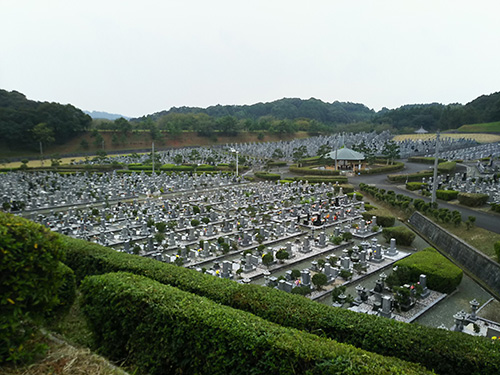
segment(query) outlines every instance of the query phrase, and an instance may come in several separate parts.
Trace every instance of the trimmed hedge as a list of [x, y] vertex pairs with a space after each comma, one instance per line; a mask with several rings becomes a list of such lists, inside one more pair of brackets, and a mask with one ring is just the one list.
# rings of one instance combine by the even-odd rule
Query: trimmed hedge
[[421, 273], [427, 275], [427, 285], [429, 289], [435, 290], [444, 293], [451, 293], [457, 288], [461, 281], [463, 276], [463, 271], [432, 247], [428, 247], [405, 258], [400, 260], [395, 263], [398, 267], [404, 267], [409, 271], [404, 273], [408, 275], [408, 279], [400, 280], [405, 283], [417, 282]]
[[427, 186], [427, 183], [417, 182], [410, 182], [406, 183], [406, 189], [410, 191], [420, 190]]
[[[30, 325], [32, 321], [42, 318], [51, 310], [59, 304], [58, 291], [62, 284], [65, 267], [60, 262], [64, 254], [56, 235], [43, 226], [13, 215], [0, 212], [0, 363], [7, 361], [19, 361], [31, 354], [23, 350], [23, 343], [30, 338], [32, 331]], [[70, 303], [69, 299], [65, 299], [64, 303]]]
[[[420, 163], [433, 164], [435, 161], [435, 157], [427, 157], [415, 156], [411, 156], [413, 157], [409, 157], [408, 160], [410, 162]], [[438, 163], [446, 162], [446, 160], [441, 158], [438, 158]]]
[[472, 207], [483, 206], [481, 205], [487, 204], [486, 203], [488, 199], [488, 195], [487, 194], [475, 193], [466, 193], [460, 192], [457, 197], [459, 202], [460, 203], [467, 206]]
[[387, 176], [387, 178], [391, 181], [395, 182], [414, 181], [421, 182], [423, 177], [428, 178], [433, 176], [433, 171], [420, 171], [420, 172], [409, 174], [392, 174]]
[[117, 252], [108, 248], [81, 240], [62, 236], [66, 253], [66, 262], [75, 272], [78, 281], [89, 275], [120, 271], [125, 271], [146, 276], [150, 278], [211, 299], [215, 302], [250, 312], [263, 318], [286, 326], [321, 334], [340, 342], [348, 343], [357, 347], [384, 355], [394, 356], [405, 360], [420, 363], [440, 374], [497, 374], [500, 370], [500, 346], [491, 344], [491, 340], [414, 324], [407, 324], [366, 314], [360, 314], [345, 309], [335, 308], [314, 302], [303, 297], [256, 285], [242, 285], [226, 279], [218, 278], [181, 267], [159, 262], [155, 260]]
[[390, 165], [381, 166], [376, 168], [368, 169], [357, 171], [359, 173], [363, 175], [368, 174], [372, 174], [385, 173], [404, 169], [405, 165], [403, 162], [394, 162], [394, 164]]
[[[383, 227], [392, 227], [395, 223], [395, 217], [393, 216], [382, 213], [378, 210], [377, 209], [373, 210], [367, 211], [361, 214], [364, 220], [371, 220], [373, 216], [375, 216], [377, 221], [377, 225]], [[368, 205], [365, 205], [365, 209], [366, 207]]]
[[495, 242], [494, 246], [494, 250], [497, 257], [497, 261], [500, 262], [500, 241], [496, 241], [498, 242]]
[[262, 171], [258, 172], [254, 172], [255, 177], [266, 180], [275, 181], [279, 180], [281, 179], [281, 175], [267, 172], [263, 172]]
[[[355, 195], [357, 201], [362, 201], [363, 199], [363, 195], [361, 193], [357, 192], [352, 191], [354, 192], [348, 192], [346, 193], [349, 198], [350, 196], [351, 200], [354, 195]], [[344, 189], [343, 190], [344, 192]]]
[[410, 246], [416, 236], [414, 232], [405, 226], [397, 226], [395, 227], [387, 227], [383, 229], [382, 234], [388, 243], [392, 237], [396, 239], [396, 244], [404, 246]]
[[197, 296], [143, 277], [127, 273], [112, 273], [107, 275], [89, 277], [82, 282], [83, 310], [95, 335], [97, 345], [106, 354], [116, 360], [127, 358], [127, 362], [138, 367], [142, 373], [155, 374], [175, 373], [190, 374], [284, 374], [288, 373], [331, 374], [347, 373], [356, 374], [384, 374], [395, 373], [416, 374], [431, 373], [420, 366], [389, 357], [384, 357], [308, 333], [273, 323], [249, 313], [218, 304], [204, 297]]
[[301, 177], [294, 177], [294, 180], [299, 181], [306, 181], [312, 183], [335, 183], [337, 182], [342, 183], [346, 183], [348, 182], [348, 178], [343, 176], [334, 177], [330, 177], [324, 176], [326, 177], [314, 176], [305, 176]]
[[459, 193], [458, 191], [450, 190], [436, 190], [436, 198], [448, 201], [452, 200], [457, 199]]
[[443, 173], [451, 173], [455, 171], [456, 167], [456, 162], [454, 161], [451, 161], [447, 162], [443, 162], [438, 164], [437, 169], [438, 167], [438, 172]]
[[293, 173], [302, 174], [316, 175], [325, 176], [336, 176], [340, 175], [340, 171], [336, 170], [326, 169], [316, 169], [312, 167], [299, 167], [296, 165], [292, 165], [289, 167], [289, 171]]
[[59, 317], [64, 315], [68, 313], [75, 300], [76, 296], [76, 282], [75, 275], [72, 269], [63, 263], [59, 261], [57, 272], [59, 276], [60, 280], [60, 285], [58, 286], [57, 293], [58, 301], [52, 310], [53, 311], [48, 311], [46, 315], [49, 317]]

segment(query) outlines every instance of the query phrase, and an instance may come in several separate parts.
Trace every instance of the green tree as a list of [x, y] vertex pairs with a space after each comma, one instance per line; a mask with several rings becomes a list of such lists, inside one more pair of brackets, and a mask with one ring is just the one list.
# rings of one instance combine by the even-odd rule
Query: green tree
[[285, 259], [289, 259], [290, 254], [284, 249], [280, 249], [276, 254], [276, 258], [281, 262], [282, 264]]
[[311, 280], [318, 290], [321, 290], [323, 286], [327, 284], [328, 280], [326, 275], [322, 273], [316, 273], [312, 278]]
[[285, 156], [283, 152], [280, 148], [276, 148], [273, 153], [271, 158], [280, 159], [284, 158], [284, 156]]
[[324, 144], [319, 147], [317, 152], [317, 156], [323, 156], [328, 153], [331, 152], [331, 147], [329, 145], [325, 144]]
[[307, 147], [303, 145], [297, 148], [294, 148], [292, 155], [293, 160], [297, 163], [298, 162], [302, 159], [308, 157], [307, 148]]
[[122, 117], [118, 118], [119, 119], [114, 120], [114, 124], [116, 128], [124, 134], [126, 135], [127, 133], [131, 131], [132, 127], [129, 121], [128, 121]]
[[262, 257], [262, 262], [265, 266], [269, 266], [274, 260], [274, 256], [273, 256], [272, 252], [271, 252], [264, 254]]
[[390, 159], [392, 165], [394, 163], [394, 159], [399, 157], [399, 146], [393, 141], [389, 141], [384, 144], [384, 147], [381, 154], [387, 157], [387, 162], [388, 164]]

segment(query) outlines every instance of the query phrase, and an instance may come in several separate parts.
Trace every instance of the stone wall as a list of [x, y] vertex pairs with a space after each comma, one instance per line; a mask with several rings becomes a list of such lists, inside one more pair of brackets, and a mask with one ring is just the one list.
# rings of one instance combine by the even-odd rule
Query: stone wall
[[418, 233], [427, 240], [441, 252], [452, 260], [459, 266], [470, 274], [498, 299], [500, 299], [500, 265], [463, 241], [416, 211], [409, 220], [410, 226]]

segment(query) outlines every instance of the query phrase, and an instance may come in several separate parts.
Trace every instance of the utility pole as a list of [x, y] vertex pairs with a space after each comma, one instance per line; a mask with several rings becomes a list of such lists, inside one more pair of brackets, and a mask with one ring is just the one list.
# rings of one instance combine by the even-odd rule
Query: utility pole
[[236, 177], [238, 177], [238, 157], [239, 151], [236, 150], [235, 152], [236, 158]]
[[42, 168], [44, 165], [44, 159], [43, 154], [42, 141], [38, 142], [40, 143], [40, 147], [41, 163]]
[[155, 165], [154, 150], [154, 142], [152, 142], [152, 173], [154, 174], [155, 169]]
[[438, 129], [436, 136], [435, 157], [434, 163], [433, 180], [432, 194], [431, 199], [431, 203], [435, 203], [436, 201], [437, 180], [437, 168], [438, 164], [439, 146], [440, 134]]

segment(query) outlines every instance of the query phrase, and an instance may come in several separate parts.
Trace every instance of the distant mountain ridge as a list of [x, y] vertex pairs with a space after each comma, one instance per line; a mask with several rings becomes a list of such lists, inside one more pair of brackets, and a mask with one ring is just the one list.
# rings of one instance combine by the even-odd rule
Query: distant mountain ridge
[[98, 119], [115, 120], [119, 118], [123, 118], [127, 120], [131, 120], [131, 117], [124, 116], [120, 114], [114, 114], [102, 111], [88, 111], [84, 110], [83, 112], [87, 114], [93, 118], [91, 119]]
[[285, 98], [274, 101], [263, 103], [262, 102], [250, 105], [220, 105], [210, 106], [206, 108], [192, 107], [172, 107], [171, 109], [158, 112], [142, 117], [136, 120], [147, 118], [154, 120], [171, 113], [192, 114], [203, 113], [215, 118], [230, 116], [236, 117], [238, 119], [249, 119], [256, 120], [262, 117], [269, 116], [278, 119], [297, 119], [304, 118], [313, 119], [327, 124], [340, 123], [348, 123], [360, 121], [367, 121], [375, 114], [374, 110], [370, 109], [363, 104], [337, 101], [330, 103], [324, 102], [318, 99], [312, 98], [306, 100], [298, 98]]

